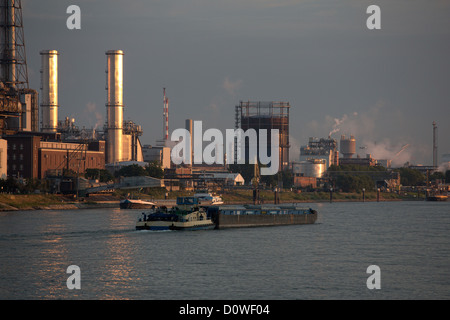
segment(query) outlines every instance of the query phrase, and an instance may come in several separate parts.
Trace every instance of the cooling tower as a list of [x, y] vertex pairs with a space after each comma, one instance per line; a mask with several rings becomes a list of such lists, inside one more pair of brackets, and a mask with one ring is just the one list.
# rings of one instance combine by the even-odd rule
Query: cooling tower
[[41, 130], [44, 132], [57, 132], [58, 114], [58, 52], [55, 50], [46, 50], [40, 52], [42, 61], [41, 78], [41, 99], [42, 121], [42, 125]]
[[106, 52], [107, 58], [107, 83], [106, 87], [107, 93], [107, 101], [106, 105], [107, 109], [107, 158], [107, 163], [111, 163], [123, 161], [123, 79], [123, 56], [124, 54], [122, 50], [111, 50]]

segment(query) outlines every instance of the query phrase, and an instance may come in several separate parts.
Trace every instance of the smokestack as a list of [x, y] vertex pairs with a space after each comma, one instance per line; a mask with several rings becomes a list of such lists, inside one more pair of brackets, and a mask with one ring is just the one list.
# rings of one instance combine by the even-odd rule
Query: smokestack
[[45, 50], [40, 52], [42, 57], [41, 82], [41, 93], [42, 126], [41, 131], [44, 132], [57, 132], [58, 114], [58, 54], [57, 50]]
[[438, 164], [438, 155], [437, 138], [437, 125], [435, 121], [433, 121], [433, 159], [433, 167], [437, 168]]
[[193, 156], [193, 146], [192, 141], [193, 127], [193, 123], [192, 119], [186, 119], [185, 122], [185, 128], [190, 134], [190, 147], [189, 164], [193, 165], [192, 164]]
[[107, 87], [107, 104], [106, 102], [107, 112], [107, 162], [110, 163], [118, 162], [123, 160], [123, 145], [122, 141], [123, 127], [123, 56], [124, 54], [122, 50], [110, 50], [106, 52], [107, 58]]

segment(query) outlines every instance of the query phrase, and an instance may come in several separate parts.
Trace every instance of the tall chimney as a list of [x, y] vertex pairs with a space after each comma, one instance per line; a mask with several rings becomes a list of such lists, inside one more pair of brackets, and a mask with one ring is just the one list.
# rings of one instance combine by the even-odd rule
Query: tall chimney
[[437, 168], [438, 164], [438, 155], [437, 138], [437, 125], [435, 121], [433, 121], [433, 159], [433, 167]]
[[113, 163], [123, 161], [123, 144], [122, 140], [123, 128], [123, 58], [124, 54], [122, 50], [110, 50], [106, 52], [107, 58], [107, 84], [106, 88], [107, 92], [107, 101], [106, 105], [107, 109], [107, 143], [106, 147], [107, 151], [107, 163]]
[[40, 52], [42, 57], [41, 82], [41, 99], [42, 121], [41, 132], [57, 132], [58, 112], [58, 54], [57, 50], [45, 50]]
[[193, 132], [193, 120], [191, 119], [186, 119], [185, 122], [185, 128], [190, 134], [189, 139], [190, 148], [189, 161], [189, 165], [192, 165], [193, 157], [193, 137], [192, 138]]

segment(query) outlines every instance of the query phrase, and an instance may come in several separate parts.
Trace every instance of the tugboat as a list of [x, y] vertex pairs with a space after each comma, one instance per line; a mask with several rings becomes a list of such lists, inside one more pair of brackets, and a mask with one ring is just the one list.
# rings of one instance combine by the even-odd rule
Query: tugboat
[[194, 197], [178, 197], [176, 206], [168, 210], [166, 207], [156, 208], [148, 214], [142, 213], [142, 217], [137, 221], [136, 230], [198, 230], [213, 229], [215, 228], [215, 224], [210, 217], [204, 207], [200, 206], [199, 198]]

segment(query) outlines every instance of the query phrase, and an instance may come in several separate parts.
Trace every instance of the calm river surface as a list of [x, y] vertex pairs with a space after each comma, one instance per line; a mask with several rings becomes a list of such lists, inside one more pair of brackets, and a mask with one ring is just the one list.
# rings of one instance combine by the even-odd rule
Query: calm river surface
[[[286, 226], [186, 232], [174, 231], [159, 232], [134, 230], [136, 218], [142, 210], [99, 209], [92, 210], [32, 211], [0, 212], [0, 299], [190, 299], [264, 299], [268, 300], [323, 299], [450, 299], [450, 202], [417, 202], [318, 203], [302, 204], [318, 210], [319, 217], [315, 225]], [[70, 274], [66, 273], [69, 265], [77, 265], [80, 269], [81, 289], [68, 290], [66, 282]], [[367, 269], [371, 264], [380, 267], [381, 289], [368, 289], [366, 283], [369, 276]]]

